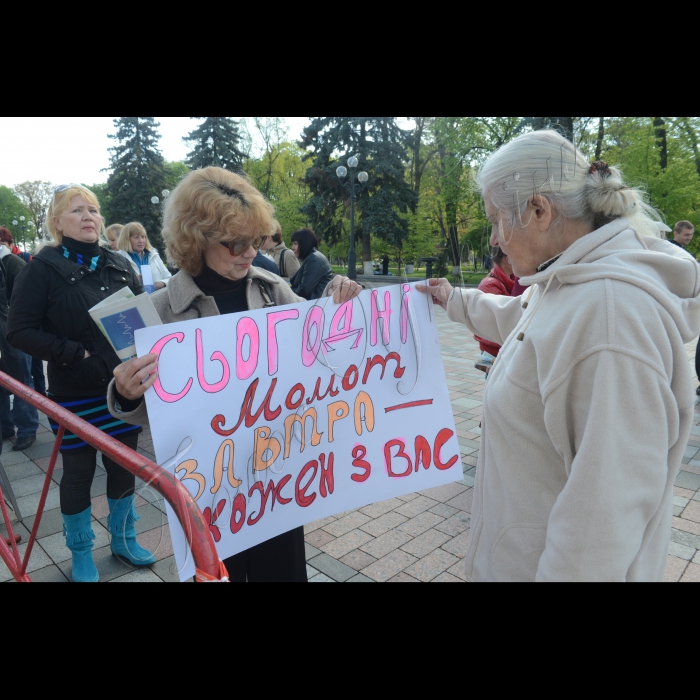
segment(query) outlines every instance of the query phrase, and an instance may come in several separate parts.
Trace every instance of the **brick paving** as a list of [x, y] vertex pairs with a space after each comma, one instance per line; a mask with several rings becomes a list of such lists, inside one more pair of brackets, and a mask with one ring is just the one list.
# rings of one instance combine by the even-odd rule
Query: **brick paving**
[[[314, 583], [457, 583], [465, 580], [464, 559], [468, 545], [475, 474], [480, 443], [480, 422], [484, 389], [484, 375], [473, 368], [479, 348], [463, 327], [450, 323], [441, 310], [438, 317], [444, 362], [462, 454], [464, 479], [458, 483], [376, 504], [315, 523], [305, 528], [309, 580]], [[163, 504], [145, 491], [138, 498], [140, 542], [157, 553], [158, 563], [151, 569], [136, 571], [111, 558], [105, 520], [107, 514], [106, 475], [100, 466], [92, 489], [96, 539], [95, 557], [103, 582], [177, 582], [173, 552]], [[666, 582], [700, 582], [700, 406], [696, 407], [696, 420], [675, 489], [675, 514]], [[2, 459], [26, 521], [16, 528], [26, 544], [35, 516], [53, 442], [45, 417], [35, 446], [21, 454], [11, 453], [12, 443], [5, 443]], [[61, 469], [60, 460], [29, 570], [35, 582], [69, 582], [71, 574], [70, 555], [64, 543], [58, 497]], [[153, 444], [148, 431], [140, 439], [140, 451], [153, 460]], [[0, 583], [10, 579], [7, 568], [0, 562]], [[695, 358], [695, 344], [687, 348], [690, 362]], [[4, 527], [0, 526], [0, 535], [6, 535]]]

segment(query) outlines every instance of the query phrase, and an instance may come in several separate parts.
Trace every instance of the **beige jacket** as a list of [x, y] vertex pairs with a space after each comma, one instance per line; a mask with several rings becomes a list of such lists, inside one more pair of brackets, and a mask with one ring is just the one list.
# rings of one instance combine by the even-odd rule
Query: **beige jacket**
[[640, 237], [625, 220], [615, 222], [577, 241], [551, 268], [520, 282], [535, 289], [526, 310], [524, 300], [493, 296], [476, 291], [456, 291], [447, 306], [450, 318], [466, 325], [472, 333], [504, 346], [487, 383], [484, 401], [481, 451], [478, 465], [467, 565], [468, 579], [481, 582], [641, 582], [663, 581], [672, 530], [674, 486], [694, 420], [693, 379], [685, 347], [700, 334], [700, 266], [690, 255], [667, 242]]
[[286, 280], [290, 280], [299, 271], [301, 264], [298, 258], [294, 255], [293, 251], [288, 249], [284, 243], [283, 243], [268, 251], [267, 251], [273, 258], [281, 272], [281, 260], [282, 252], [286, 251], [284, 258], [285, 269], [283, 278]]
[[[168, 324], [220, 315], [215, 300], [205, 295], [195, 283], [191, 275], [183, 270], [172, 278], [167, 288], [154, 294], [151, 298], [163, 323]], [[283, 306], [307, 301], [294, 294], [288, 284], [275, 275], [260, 268], [250, 267], [247, 279], [247, 298], [249, 309], [254, 310], [275, 306]], [[123, 413], [118, 405], [115, 396], [116, 383], [113, 379], [108, 390], [108, 405], [112, 415], [130, 424], [137, 425], [148, 425], [149, 421], [145, 401], [141, 403], [138, 409], [130, 413]]]

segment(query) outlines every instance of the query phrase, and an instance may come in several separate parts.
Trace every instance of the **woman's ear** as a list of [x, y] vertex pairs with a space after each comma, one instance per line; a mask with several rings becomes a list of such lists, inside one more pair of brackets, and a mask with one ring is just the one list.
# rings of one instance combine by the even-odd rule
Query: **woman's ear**
[[533, 221], [543, 233], [550, 228], [553, 218], [553, 212], [551, 203], [548, 199], [540, 195], [534, 195], [530, 200], [530, 205], [532, 209]]

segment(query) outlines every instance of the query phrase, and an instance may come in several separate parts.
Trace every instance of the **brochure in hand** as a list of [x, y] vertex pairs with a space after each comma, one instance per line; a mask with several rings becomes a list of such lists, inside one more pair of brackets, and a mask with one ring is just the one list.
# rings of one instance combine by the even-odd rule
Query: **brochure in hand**
[[100, 330], [109, 341], [120, 359], [124, 362], [137, 357], [135, 342], [135, 331], [142, 329], [163, 324], [148, 294], [143, 294], [137, 297], [129, 288], [125, 288], [102, 302], [90, 310], [90, 314]]

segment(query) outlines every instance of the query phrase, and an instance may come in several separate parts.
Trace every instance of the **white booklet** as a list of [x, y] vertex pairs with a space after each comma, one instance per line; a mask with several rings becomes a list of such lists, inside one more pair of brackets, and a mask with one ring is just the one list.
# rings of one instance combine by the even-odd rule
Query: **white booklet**
[[108, 340], [121, 360], [125, 362], [137, 356], [135, 344], [135, 332], [141, 329], [163, 324], [148, 294], [143, 294], [137, 297], [129, 288], [125, 288], [102, 302], [90, 310], [90, 314], [100, 330]]

